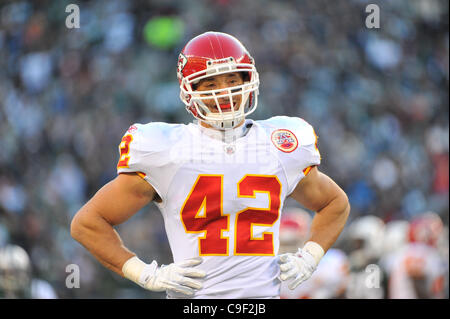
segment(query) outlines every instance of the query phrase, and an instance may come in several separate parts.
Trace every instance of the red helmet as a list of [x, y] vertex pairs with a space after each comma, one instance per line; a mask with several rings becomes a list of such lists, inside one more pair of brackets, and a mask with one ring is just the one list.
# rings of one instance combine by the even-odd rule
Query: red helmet
[[[259, 83], [259, 77], [254, 64], [254, 60], [239, 40], [228, 34], [217, 32], [206, 32], [194, 38], [187, 43], [179, 55], [177, 74], [180, 85], [180, 97], [189, 112], [196, 118], [218, 129], [232, 128], [238, 125], [245, 116], [253, 112], [256, 108]], [[244, 72], [244, 84], [228, 88], [226, 94], [219, 94], [224, 89], [195, 91], [193, 87], [200, 80], [210, 76], [218, 75], [233, 72]], [[230, 100], [231, 110], [223, 113], [218, 102], [218, 95], [222, 98], [227, 96]], [[214, 99], [219, 113], [212, 113], [202, 101]], [[236, 94], [242, 97], [240, 105], [233, 105], [233, 98]]]
[[442, 234], [443, 230], [443, 224], [441, 219], [439, 215], [433, 212], [426, 212], [411, 221], [409, 231], [409, 238], [410, 242], [419, 242], [424, 243], [431, 246], [436, 246], [439, 239]]
[[312, 219], [308, 212], [302, 209], [298, 208], [293, 208], [283, 213], [280, 223], [280, 243], [285, 245], [290, 244], [296, 245], [299, 247], [306, 242], [308, 238]]

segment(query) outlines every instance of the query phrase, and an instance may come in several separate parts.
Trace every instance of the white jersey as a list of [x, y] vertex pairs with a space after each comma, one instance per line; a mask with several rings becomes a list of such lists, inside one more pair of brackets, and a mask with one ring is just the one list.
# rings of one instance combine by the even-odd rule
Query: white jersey
[[321, 260], [316, 270], [310, 278], [293, 290], [289, 289], [289, 280], [281, 283], [281, 292], [280, 297], [284, 299], [330, 299], [337, 298], [344, 295], [349, 279], [349, 263], [348, 258], [342, 250], [331, 248], [326, 253]]
[[417, 299], [418, 297], [413, 282], [412, 277], [417, 276], [424, 278], [426, 293], [428, 298], [444, 298], [444, 282], [445, 274], [449, 272], [445, 260], [440, 256], [438, 250], [431, 246], [420, 243], [410, 243], [394, 255], [391, 260], [389, 271], [388, 299]]
[[[280, 116], [261, 121], [247, 120], [241, 128], [232, 131], [244, 134], [235, 139], [218, 131], [207, 129], [192, 123], [187, 125], [181, 124], [153, 123], [132, 125], [125, 134], [119, 147], [121, 157], [118, 164], [118, 172], [136, 172], [152, 185], [163, 201], [156, 204], [162, 213], [174, 263], [201, 255], [203, 262], [197, 267], [207, 272], [202, 288], [193, 298], [279, 298], [280, 289], [279, 268], [276, 258], [279, 246], [279, 231], [280, 215], [285, 201], [312, 166], [320, 164], [320, 155], [317, 146], [317, 138], [311, 125], [299, 118]], [[169, 298], [183, 297], [171, 292]]]

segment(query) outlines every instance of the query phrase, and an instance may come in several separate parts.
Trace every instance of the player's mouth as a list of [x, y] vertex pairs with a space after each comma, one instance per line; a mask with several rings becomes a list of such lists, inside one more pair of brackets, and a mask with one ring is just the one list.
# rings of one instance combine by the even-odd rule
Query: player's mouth
[[[220, 106], [221, 111], [226, 112], [227, 112], [231, 111], [231, 104], [229, 103], [226, 103], [218, 105]], [[237, 103], [233, 102], [233, 109], [236, 110], [236, 104]]]

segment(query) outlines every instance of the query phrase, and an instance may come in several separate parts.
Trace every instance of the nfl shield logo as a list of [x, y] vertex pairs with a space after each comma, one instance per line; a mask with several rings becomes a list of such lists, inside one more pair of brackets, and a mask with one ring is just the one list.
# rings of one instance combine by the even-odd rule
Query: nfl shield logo
[[233, 154], [235, 151], [235, 147], [232, 145], [228, 145], [224, 147], [226, 153], [229, 155]]

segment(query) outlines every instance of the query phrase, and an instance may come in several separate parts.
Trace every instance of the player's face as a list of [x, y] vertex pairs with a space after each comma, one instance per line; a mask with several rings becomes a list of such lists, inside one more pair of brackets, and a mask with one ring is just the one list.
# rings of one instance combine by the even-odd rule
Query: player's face
[[[228, 88], [244, 84], [243, 77], [240, 72], [233, 72], [209, 77], [201, 80], [197, 85], [195, 90], [198, 91], [213, 90], [217, 90], [224, 89], [224, 91], [220, 91], [217, 94], [218, 98], [218, 102], [220, 106], [222, 112], [231, 112], [231, 107], [229, 95], [225, 95], [228, 93]], [[210, 111], [214, 113], [218, 113], [217, 105], [214, 99], [205, 99], [203, 101]], [[237, 94], [232, 96], [232, 101], [234, 109], [238, 109], [241, 103], [242, 97], [240, 94]], [[210, 96], [207, 94], [203, 94], [200, 96]], [[235, 91], [231, 90], [232, 94]]]

